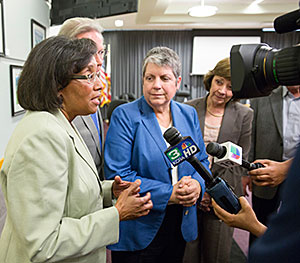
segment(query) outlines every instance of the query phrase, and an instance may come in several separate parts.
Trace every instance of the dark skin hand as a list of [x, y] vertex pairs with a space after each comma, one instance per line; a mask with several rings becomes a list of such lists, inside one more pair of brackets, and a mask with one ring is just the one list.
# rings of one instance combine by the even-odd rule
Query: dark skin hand
[[128, 181], [123, 181], [120, 176], [115, 176], [114, 181], [112, 187], [114, 196], [117, 198], [118, 198], [120, 194], [121, 194], [123, 190], [127, 189], [127, 188], [133, 183]]
[[269, 186], [273, 187], [278, 185], [282, 183], [285, 179], [293, 159], [290, 159], [283, 162], [278, 162], [270, 160], [257, 160], [254, 162], [259, 162], [263, 164], [265, 167], [253, 170], [248, 172], [251, 177], [253, 183], [260, 186]]
[[226, 211], [223, 209], [212, 199], [212, 205], [214, 209], [215, 214], [223, 221], [229, 226], [234, 227], [240, 228], [241, 229], [246, 230], [257, 236], [260, 236], [266, 231], [267, 227], [258, 221], [254, 212], [247, 200], [243, 197], [240, 197], [239, 200], [241, 205], [241, 209], [238, 214], [231, 214]]
[[148, 191], [145, 196], [141, 197], [139, 193], [141, 181], [140, 180], [136, 180], [136, 181], [132, 183], [124, 190], [122, 192], [119, 196], [115, 205], [119, 213], [119, 215], [120, 221], [131, 220], [149, 214], [149, 213], [153, 206], [153, 204], [151, 200], [151, 195]]

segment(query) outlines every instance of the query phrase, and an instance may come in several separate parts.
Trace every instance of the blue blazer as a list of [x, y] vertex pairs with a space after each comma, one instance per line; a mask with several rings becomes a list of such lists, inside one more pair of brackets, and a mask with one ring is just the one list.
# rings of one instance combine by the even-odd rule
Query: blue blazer
[[[149, 106], [144, 97], [141, 98], [131, 103], [121, 105], [115, 109], [112, 115], [106, 139], [104, 156], [105, 162], [105, 175], [107, 179], [111, 179], [119, 174], [123, 180], [132, 181], [139, 179], [142, 181], [141, 188], [141, 194], [151, 191], [151, 198], [153, 202], [153, 208], [148, 215], [134, 220], [126, 221], [122, 221], [120, 225], [120, 238], [118, 243], [109, 247], [110, 250], [131, 251], [143, 249], [148, 246], [154, 238], [160, 227], [164, 217], [167, 204], [172, 193], [173, 186], [171, 180], [171, 165], [164, 152], [167, 148], [159, 125], [153, 109]], [[183, 136], [190, 136], [198, 145], [201, 150], [197, 157], [208, 170], [208, 161], [196, 111], [191, 106], [171, 101], [171, 109], [173, 124]], [[197, 236], [197, 224], [196, 205], [192, 207], [183, 207], [183, 217], [181, 229], [183, 236], [186, 241], [194, 240]], [[200, 182], [201, 188], [201, 196], [205, 191], [204, 181], [188, 162], [184, 162], [179, 165], [178, 170], [179, 181], [184, 176], [190, 175], [195, 179]]]

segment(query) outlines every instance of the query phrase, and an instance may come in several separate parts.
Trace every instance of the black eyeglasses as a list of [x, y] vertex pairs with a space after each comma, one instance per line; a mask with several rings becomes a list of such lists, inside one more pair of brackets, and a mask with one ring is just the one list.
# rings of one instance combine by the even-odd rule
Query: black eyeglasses
[[74, 75], [70, 78], [73, 79], [81, 79], [88, 80], [89, 83], [94, 84], [97, 76], [100, 80], [101, 73], [100, 71], [98, 72], [94, 72], [90, 74], [86, 75]]
[[104, 49], [97, 52], [97, 54], [102, 58], [100, 59], [104, 59], [107, 55], [107, 53], [108, 53], [106, 49]]

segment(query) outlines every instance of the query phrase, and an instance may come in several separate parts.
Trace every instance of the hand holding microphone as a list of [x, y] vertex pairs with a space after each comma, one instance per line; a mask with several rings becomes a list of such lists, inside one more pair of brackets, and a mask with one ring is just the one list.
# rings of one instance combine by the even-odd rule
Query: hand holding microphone
[[249, 175], [251, 176], [253, 183], [259, 186], [269, 186], [273, 187], [278, 185], [282, 183], [285, 179], [287, 175], [289, 167], [292, 162], [293, 159], [290, 159], [283, 162], [278, 162], [270, 160], [258, 160], [264, 165], [264, 169], [258, 169], [250, 171], [249, 170]]
[[242, 159], [242, 148], [239, 146], [231, 142], [227, 142], [220, 144], [219, 144], [215, 142], [211, 142], [207, 145], [206, 149], [207, 153], [213, 156], [214, 156], [214, 163], [218, 164], [226, 168], [227, 168], [238, 165], [243, 167], [250, 171], [256, 169], [264, 167], [264, 165], [258, 162], [254, 163], [250, 163], [247, 161]]
[[167, 142], [171, 145], [165, 152], [166, 155], [170, 162], [175, 166], [184, 161], [188, 161], [205, 181], [206, 187], [206, 191], [222, 208], [231, 213], [237, 214], [241, 207], [237, 197], [228, 185], [224, 180], [218, 177], [214, 178], [210, 173], [195, 156], [199, 149], [193, 140], [189, 137], [182, 137], [179, 131], [175, 128], [171, 127], [163, 135]]

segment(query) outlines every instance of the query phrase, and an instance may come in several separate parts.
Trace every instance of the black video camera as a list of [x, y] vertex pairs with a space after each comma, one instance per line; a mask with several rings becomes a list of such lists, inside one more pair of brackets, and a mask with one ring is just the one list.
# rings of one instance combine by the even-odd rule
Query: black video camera
[[[296, 46], [285, 48], [278, 50], [274, 48], [270, 47], [266, 44], [245, 44], [241, 45], [236, 45], [232, 46], [230, 53], [231, 75], [231, 79], [233, 95], [234, 98], [249, 98], [265, 96], [270, 94], [272, 90], [276, 88], [280, 85], [284, 85], [291, 86], [300, 84], [300, 46]], [[300, 9], [299, 9], [274, 19], [274, 27], [277, 33], [286, 33], [300, 28]]]

